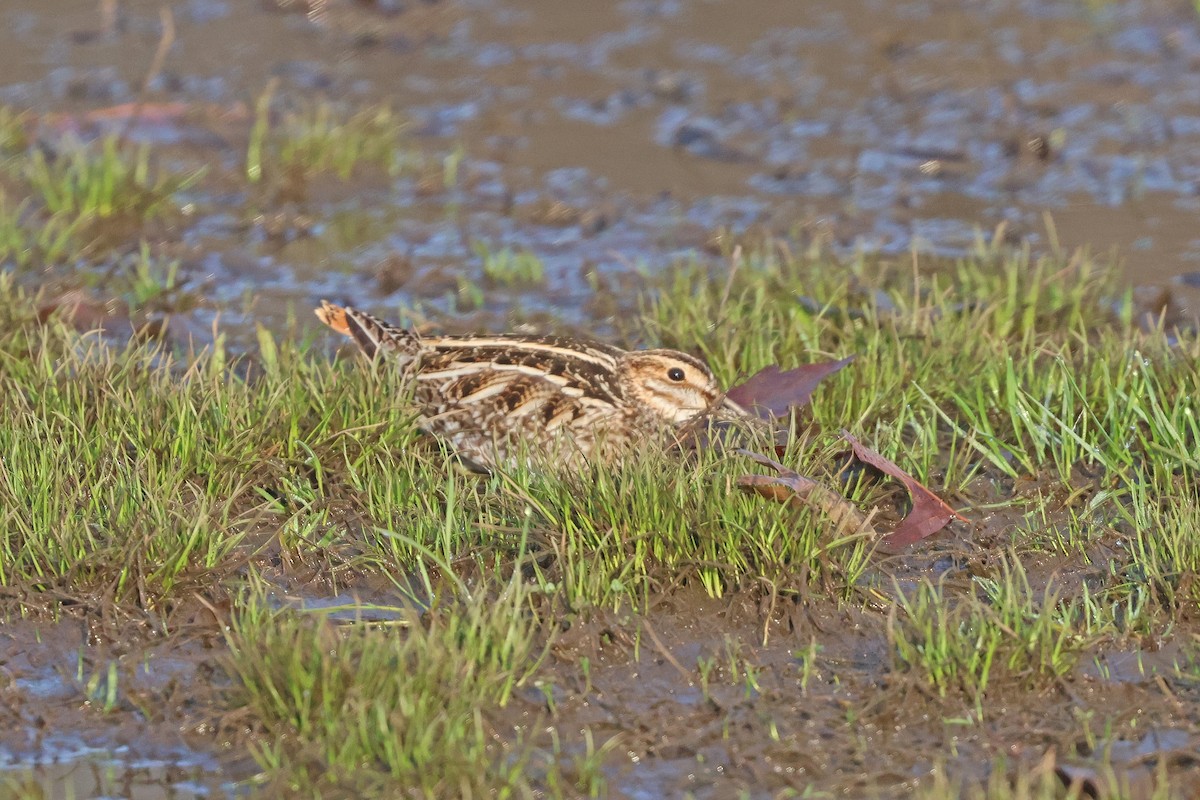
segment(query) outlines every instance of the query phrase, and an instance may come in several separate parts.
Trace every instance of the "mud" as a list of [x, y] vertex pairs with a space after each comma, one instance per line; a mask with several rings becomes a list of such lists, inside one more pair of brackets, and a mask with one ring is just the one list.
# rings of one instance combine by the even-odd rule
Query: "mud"
[[[1107, 746], [1114, 746], [1112, 762], [1119, 775], [1124, 763], [1153, 773], [1159, 754], [1147, 745], [1142, 766], [1128, 753], [1142, 726], [1171, 731], [1181, 757], [1164, 764], [1184, 796], [1200, 787], [1200, 771], [1185, 750], [1195, 723], [1193, 697], [1155, 675], [1175, 675], [1178, 661], [1158, 674], [1151, 666], [1116, 681], [1084, 670], [1036, 694], [1010, 687], [989, 691], [988, 705], [998, 713], [980, 719], [971, 707], [942, 697], [893, 667], [886, 634], [886, 615], [787, 601], [763, 624], [765, 604], [738, 597], [722, 602], [684, 593], [669, 599], [642, 621], [640, 641], [611, 642], [612, 620], [592, 620], [572, 630], [556, 650], [551, 706], [544, 687], [530, 688], [503, 722], [531, 731], [552, 724], [565, 738], [567, 753], [585, 748], [584, 732], [611, 749], [604, 769], [613, 797], [679, 797], [785, 796], [784, 791], [821, 796], [896, 797], [930, 786], [932, 771], [945, 767], [946, 752], [955, 753], [950, 771], [964, 784], [985, 783], [997, 763], [1029, 769], [1053, 753], [1063, 765], [1064, 786], [1077, 774], [1108, 776]], [[1122, 733], [1093, 744], [1083, 719]], [[591, 669], [581, 676], [585, 656]], [[706, 676], [704, 662], [716, 664]]]
[[[77, 113], [139, 100], [183, 104], [193, 112], [179, 123], [135, 126], [129, 134], [153, 141], [173, 167], [208, 164], [210, 175], [188, 195], [189, 215], [150, 237], [166, 256], [183, 258], [183, 275], [203, 303], [174, 322], [176, 331], [202, 335], [217, 315], [232, 332], [256, 318], [275, 328], [325, 295], [389, 313], [401, 306], [472, 327], [575, 326], [611, 333], [635, 266], [654, 272], [681, 257], [713, 261], [728, 233], [762, 232], [846, 254], [856, 252], [961, 254], [1004, 222], [1006, 237], [1045, 251], [1083, 246], [1120, 264], [1154, 311], [1180, 322], [1196, 317], [1200, 250], [1193, 223], [1200, 203], [1200, 171], [1193, 156], [1200, 141], [1200, 34], [1187, 4], [1155, 0], [1117, 4], [985, 2], [962, 8], [929, 2], [756, 1], [752, 11], [724, 1], [594, 4], [585, 11], [548, 0], [403, 3], [190, 1], [173, 8], [174, 43], [160, 70], [148, 73], [162, 30], [159, 2], [120, 2], [110, 17], [87, 5], [12, 0], [1, 13], [10, 41], [0, 51], [0, 101], [44, 115]], [[348, 182], [321, 179], [264, 195], [237, 178], [254, 101], [274, 79], [277, 108], [330, 97], [348, 110], [386, 103], [411, 121], [413, 160], [426, 166], [390, 181], [364, 169]], [[483, 278], [475, 244], [533, 252], [545, 263], [545, 282], [533, 287], [488, 287], [479, 307], [458, 290]], [[447, 156], [458, 161], [458, 183], [443, 188], [439, 170]], [[136, 227], [116, 249], [128, 249], [147, 233]]]
[[[1045, 252], [1084, 246], [1119, 263], [1147, 315], [1186, 325], [1200, 314], [1200, 163], [1200, 26], [1189, 4], [1165, 0], [947, 3], [870, 0], [572, 3], [556, 0], [179, 2], [170, 5], [176, 40], [160, 70], [149, 72], [163, 29], [159, 0], [89, 3], [6, 0], [0, 14], [0, 102], [33, 112], [45, 142], [69, 129], [86, 138], [126, 125], [86, 113], [136, 101], [183, 104], [189, 113], [125, 129], [173, 171], [210, 170], [169, 220], [108, 229], [78, 271], [72, 264], [31, 271], [22, 280], [65, 293], [88, 285], [102, 305], [116, 292], [104, 279], [146, 239], [157, 257], [180, 260], [181, 296], [148, 313], [169, 317], [172, 337], [206, 340], [216, 326], [251, 343], [256, 321], [282, 334], [325, 296], [397, 317], [398, 308], [446, 329], [580, 329], [618, 336], [642, 278], [684, 258], [720, 265], [732, 235], [784, 237], [798, 251], [961, 254], [1002, 225], [1006, 239]], [[962, 775], [982, 779], [997, 760], [1026, 765], [1053, 750], [1078, 759], [1063, 780], [1097, 781], [1083, 730], [1111, 731], [1107, 743], [1131, 760], [1195, 745], [1197, 687], [1172, 676], [1197, 653], [1121, 644], [1038, 697], [999, 697], [1006, 714], [967, 725], [942, 721], [969, 716], [893, 669], [886, 636], [886, 606], [860, 611], [789, 599], [773, 607], [751, 590], [717, 602], [688, 590], [662, 598], [645, 618], [582, 617], [559, 639], [542, 688], [533, 687], [494, 720], [497, 730], [537, 732], [554, 722], [568, 754], [609, 743], [602, 766], [614, 797], [770, 795], [786, 789], [883, 796], [928, 782], [931, 753], [954, 741]], [[0, 634], [0, 785], [39, 787], [48, 795], [229, 796], [255, 771], [242, 746], [251, 732], [221, 715], [221, 624], [199, 605], [166, 636], [129, 621], [113, 629], [77, 609], [36, 619], [8, 618]], [[241, 171], [255, 102], [273, 79], [276, 113], [327, 97], [350, 110], [385, 103], [410, 120], [411, 166], [394, 179], [362, 169], [347, 180], [318, 175], [248, 186]], [[941, 535], [921, 558], [882, 565], [875, 588], [927, 574], [987, 574], [1016, 522], [996, 513], [981, 529]], [[407, 602], [370, 585], [317, 592], [300, 577], [280, 575], [278, 603], [353, 609], [369, 597], [371, 612], [337, 611], [346, 619], [403, 617]], [[535, 286], [488, 284], [476, 245], [537, 254], [546, 278]], [[1064, 558], [1044, 571], [1084, 581], [1102, 567]], [[444, 183], [447, 158], [458, 163], [456, 182]]]
[[135, 626], [106, 624], [95, 615], [67, 613], [60, 621], [8, 618], [0, 631], [0, 713], [4, 732], [0, 740], [0, 796], [189, 798], [244, 795], [238, 784], [255, 775], [256, 767], [243, 749], [232, 750], [232, 742], [245, 737], [246, 729], [217, 712], [228, 681], [219, 663], [224, 642], [210, 612], [198, 605], [193, 612], [174, 615], [169, 636], [153, 635]]
[[[1030, 688], [1022, 676], [997, 672], [982, 709], [953, 691], [943, 696], [896, 661], [888, 631], [897, 592], [910, 592], [926, 577], [957, 593], [972, 592], [977, 578], [997, 578], [1021, 516], [1000, 510], [967, 524], [956, 523], [904, 556], [879, 556], [844, 604], [825, 599], [839, 590], [770, 592], [763, 584], [737, 587], [725, 598], [713, 599], [684, 575], [661, 576], [674, 589], [654, 595], [645, 614], [596, 610], [559, 615], [545, 630], [550, 652], [533, 681], [519, 688], [507, 707], [486, 711], [496, 743], [537, 748], [528, 768], [534, 777], [553, 768], [561, 780], [585, 782], [588, 768], [598, 768], [610, 797], [778, 797], [787, 793], [893, 798], [926, 788], [940, 769], [968, 786], [1043, 764], [1065, 787], [1073, 782], [1100, 797], [1129, 785], [1150, 794], [1165, 769], [1179, 798], [1200, 791], [1200, 762], [1193, 756], [1200, 720], [1199, 654], [1193, 620], [1181, 615], [1169, 642], [1120, 637], [1089, 652], [1064, 677]], [[0, 787], [48, 796], [231, 797], [252, 795], [257, 769], [248, 754], [257, 734], [253, 722], [227, 710], [233, 688], [224, 661], [230, 602], [217, 592], [181, 604], [156, 619], [121, 616], [75, 602], [52, 617], [9, 618], [0, 633]], [[315, 562], [263, 568], [273, 606], [326, 612], [345, 625], [372, 622], [417, 624], [425, 607], [420, 591], [385, 578], [343, 572], [336, 582]], [[1119, 543], [1115, 533], [1099, 533], [1085, 553], [1024, 555], [1031, 595], [1039, 598], [1051, 582], [1067, 598], [1108, 586], [1107, 557]], [[1066, 521], [1051, 509], [1046, 525]]]

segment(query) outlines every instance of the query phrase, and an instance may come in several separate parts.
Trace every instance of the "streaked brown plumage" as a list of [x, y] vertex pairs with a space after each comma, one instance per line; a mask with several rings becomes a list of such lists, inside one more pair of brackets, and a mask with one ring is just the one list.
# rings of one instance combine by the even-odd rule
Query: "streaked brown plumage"
[[535, 457], [568, 467], [591, 459], [610, 460], [646, 442], [669, 443], [680, 426], [721, 405], [739, 414], [742, 410], [725, 399], [709, 368], [700, 360], [675, 350], [626, 351], [610, 345], [567, 338], [505, 335], [422, 337], [412, 331], [390, 325], [364, 312], [323, 302], [315, 314], [329, 327], [352, 338], [370, 358], [385, 357], [414, 382], [413, 397], [420, 414], [422, 429], [447, 441], [463, 459], [485, 469]]

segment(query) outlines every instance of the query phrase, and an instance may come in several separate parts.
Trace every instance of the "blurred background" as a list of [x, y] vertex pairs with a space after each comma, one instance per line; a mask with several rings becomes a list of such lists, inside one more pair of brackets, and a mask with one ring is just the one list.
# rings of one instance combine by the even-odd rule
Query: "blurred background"
[[[137, 320], [171, 314], [174, 335], [210, 336], [216, 319], [235, 335], [254, 319], [277, 329], [325, 296], [396, 316], [466, 328], [577, 327], [608, 334], [643, 277], [682, 259], [726, 264], [732, 240], [781, 239], [788, 247], [848, 257], [864, 252], [905, 260], [912, 251], [953, 258], [994, 237], [1041, 252], [1079, 248], [1124, 272], [1144, 309], [1181, 324], [1195, 316], [1200, 275], [1200, 9], [1187, 0], [980, 0], [969, 2], [866, 0], [630, 0], [608, 3], [555, 0], [184, 0], [180, 2], [7, 0], [0, 11], [0, 103], [7, 107], [0, 198], [9, 234], [0, 241], [3, 265], [71, 302]], [[88, 207], [87, 169], [138, 197]]]

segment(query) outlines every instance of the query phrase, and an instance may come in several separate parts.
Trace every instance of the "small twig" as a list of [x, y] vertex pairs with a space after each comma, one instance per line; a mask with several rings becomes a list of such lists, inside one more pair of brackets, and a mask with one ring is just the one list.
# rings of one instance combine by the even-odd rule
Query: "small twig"
[[693, 678], [692, 673], [685, 669], [682, 665], [667, 648], [657, 635], [648, 619], [642, 619], [642, 626], [656, 647], [667, 661], [691, 684]]
[[171, 47], [175, 41], [176, 33], [173, 13], [169, 7], [164, 5], [160, 9], [160, 19], [163, 29], [160, 40], [150, 67], [142, 84], [141, 91], [143, 95], [148, 92], [153, 81], [161, 70]]
[[1155, 682], [1162, 694], [1172, 702], [1178, 710], [1186, 708], [1175, 692], [1171, 690], [1169, 685], [1161, 674], [1155, 675]]
[[768, 646], [769, 632], [770, 625], [777, 606], [778, 591], [775, 582], [761, 576], [757, 579], [766, 583], [770, 588], [770, 603], [763, 626], [762, 639], [762, 645], [764, 648]]
[[335, 432], [335, 436], [345, 436], [356, 433], [373, 430], [386, 426], [388, 422], [381, 422], [377, 423], [372, 423], [339, 430]]
[[118, 5], [117, 0], [100, 0], [99, 4], [100, 26], [99, 32], [103, 36], [108, 36], [115, 32], [117, 23], [117, 9]]
[[723, 321], [725, 309], [732, 291], [734, 280], [740, 268], [743, 259], [742, 254], [743, 252], [741, 244], [735, 246], [731, 256], [731, 266], [724, 286], [723, 291], [715, 317], [716, 320]]
[[222, 615], [215, 606], [198, 592], [193, 592], [193, 597], [212, 614], [218, 626], [223, 628], [228, 627], [228, 622]]
[[167, 56], [175, 40], [176, 34], [173, 12], [165, 5], [160, 8], [160, 20], [162, 24], [162, 33], [150, 66], [143, 81], [134, 106], [118, 139], [118, 148], [124, 145], [133, 128], [141, 117], [150, 87], [154, 80], [161, 71]]

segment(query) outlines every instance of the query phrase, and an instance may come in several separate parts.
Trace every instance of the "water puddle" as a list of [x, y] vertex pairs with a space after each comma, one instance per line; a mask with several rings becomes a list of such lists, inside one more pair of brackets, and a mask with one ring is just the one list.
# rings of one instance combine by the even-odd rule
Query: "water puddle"
[[183, 632], [166, 640], [143, 641], [137, 634], [112, 640], [103, 631], [78, 622], [41, 623], [10, 618], [5, 624], [0, 649], [0, 697], [4, 701], [0, 734], [0, 787], [21, 796], [56, 797], [228, 798], [247, 795], [247, 781], [258, 771], [244, 753], [225, 752], [214, 702], [227, 682], [217, 668], [215, 629], [202, 636]]
[[[1070, 0], [1035, 5], [995, 0], [953, 10], [932, 2], [766, 2], [751, 16], [724, 2], [625, 3], [568, 12], [550, 0], [476, 0], [470, 3], [393, 4], [305, 4], [190, 2], [177, 9], [172, 54], [150, 85], [153, 102], [190, 109], [179, 122], [149, 121], [141, 133], [170, 163], [209, 166], [209, 178], [187, 194], [188, 214], [164, 250], [181, 259], [181, 275], [204, 301], [173, 324], [178, 335], [209, 336], [215, 319], [235, 334], [261, 323], [279, 331], [325, 296], [395, 316], [406, 309], [450, 327], [584, 328], [604, 334], [631, 308], [628, 278], [686, 258], [721, 263], [710, 244], [724, 232], [762, 231], [848, 255], [863, 249], [901, 256], [914, 248], [946, 256], [961, 255], [1003, 222], [1007, 238], [1045, 250], [1082, 246], [1120, 263], [1131, 283], [1154, 287], [1170, 321], [1196, 317], [1200, 291], [1182, 276], [1200, 268], [1194, 221], [1200, 197], [1200, 69], [1200, 37], [1191, 11], [1156, 0], [1093, 7]], [[0, 100], [45, 115], [134, 102], [162, 28], [157, 3], [122, 2], [111, 19], [91, 9], [53, 15], [43, 2], [13, 0], [1, 14], [20, 40], [0, 56]], [[298, 195], [255, 196], [238, 177], [254, 102], [272, 76], [280, 109], [326, 96], [352, 108], [385, 103], [411, 122], [405, 145], [416, 168], [390, 178], [367, 169], [350, 178], [309, 181]], [[487, 280], [487, 253], [531, 253], [543, 266], [541, 279], [521, 287]]]
[[219, 764], [211, 757], [184, 749], [163, 751], [154, 757], [141, 754], [132, 746], [111, 747], [90, 746], [80, 739], [63, 735], [46, 737], [39, 745], [37, 755], [17, 755], [0, 748], [0, 786], [21, 796], [34, 796], [70, 799], [137, 798], [171, 800], [190, 800], [202, 798], [231, 798], [248, 796], [249, 792], [223, 777]]

